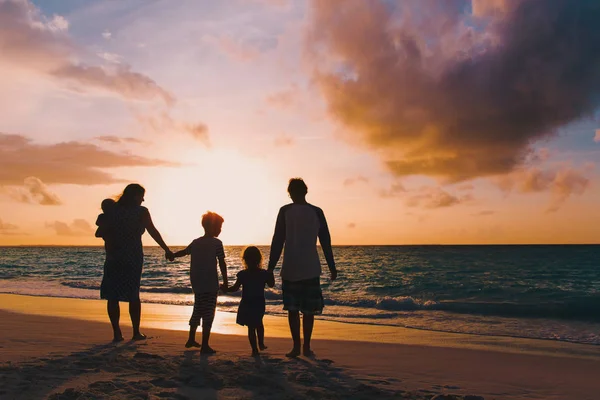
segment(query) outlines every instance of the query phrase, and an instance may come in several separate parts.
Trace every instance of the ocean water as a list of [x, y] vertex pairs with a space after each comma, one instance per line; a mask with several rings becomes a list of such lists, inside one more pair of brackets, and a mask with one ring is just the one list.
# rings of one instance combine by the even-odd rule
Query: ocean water
[[[557, 340], [600, 345], [600, 246], [590, 245], [570, 246], [336, 246], [334, 252], [339, 272], [338, 280], [331, 283], [325, 266], [322, 281], [326, 307], [321, 318], [352, 323], [399, 326], [428, 330]], [[32, 295], [81, 298], [98, 298], [105, 252], [102, 247], [0, 247], [0, 292]], [[193, 297], [188, 280], [189, 259], [183, 258], [171, 263], [165, 261], [162, 250], [156, 247], [145, 248], [145, 263], [142, 281], [142, 301], [172, 304], [193, 304]], [[266, 292], [268, 314], [283, 314], [280, 280], [276, 278], [276, 287]], [[235, 275], [242, 267], [240, 260], [241, 247], [229, 246], [226, 250], [230, 283], [234, 283]], [[219, 297], [217, 309], [235, 313], [240, 297], [238, 293]], [[260, 249], [266, 257], [269, 249], [266, 245]]]

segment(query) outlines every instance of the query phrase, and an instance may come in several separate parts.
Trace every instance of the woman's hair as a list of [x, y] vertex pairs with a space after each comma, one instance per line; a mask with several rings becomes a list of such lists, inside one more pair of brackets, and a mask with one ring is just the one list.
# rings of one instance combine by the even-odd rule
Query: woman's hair
[[255, 246], [248, 246], [243, 250], [242, 257], [243, 263], [246, 269], [260, 269], [262, 261], [262, 254], [259, 249]]
[[136, 197], [141, 196], [143, 197], [145, 193], [145, 189], [140, 185], [136, 183], [133, 183], [126, 186], [122, 193], [117, 199], [117, 203], [122, 206], [132, 206], [136, 205]]

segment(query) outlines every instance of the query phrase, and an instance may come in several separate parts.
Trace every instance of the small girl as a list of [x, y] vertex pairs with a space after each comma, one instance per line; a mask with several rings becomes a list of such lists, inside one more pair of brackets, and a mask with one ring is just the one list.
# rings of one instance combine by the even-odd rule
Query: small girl
[[249, 246], [243, 251], [242, 258], [245, 269], [237, 273], [237, 279], [234, 285], [226, 290], [229, 292], [236, 292], [241, 286], [243, 287], [242, 298], [240, 302], [236, 321], [238, 325], [248, 326], [248, 336], [252, 351], [253, 356], [259, 355], [259, 350], [265, 350], [263, 318], [265, 313], [265, 304], [264, 289], [266, 284], [270, 287], [274, 287], [274, 275], [271, 273], [261, 268], [262, 259], [262, 255], [259, 249], [254, 246]]

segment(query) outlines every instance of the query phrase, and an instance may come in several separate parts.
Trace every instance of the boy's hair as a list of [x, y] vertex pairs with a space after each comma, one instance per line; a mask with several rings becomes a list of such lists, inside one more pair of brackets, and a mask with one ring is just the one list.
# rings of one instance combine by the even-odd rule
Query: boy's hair
[[291, 178], [289, 181], [288, 188], [288, 192], [292, 197], [297, 196], [303, 196], [307, 194], [307, 186], [303, 180], [302, 178]]
[[262, 261], [262, 254], [259, 249], [255, 246], [248, 246], [243, 250], [242, 257], [243, 263], [246, 269], [260, 269]]
[[214, 228], [222, 226], [224, 219], [219, 214], [209, 211], [203, 215], [202, 218], [201, 223], [205, 231], [213, 230]]
[[115, 200], [110, 198], [105, 198], [101, 203], [101, 208], [104, 213], [111, 211], [116, 204], [116, 202]]

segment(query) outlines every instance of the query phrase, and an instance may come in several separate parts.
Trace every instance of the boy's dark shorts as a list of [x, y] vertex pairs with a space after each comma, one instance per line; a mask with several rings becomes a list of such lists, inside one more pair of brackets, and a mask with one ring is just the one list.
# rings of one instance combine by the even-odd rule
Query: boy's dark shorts
[[318, 315], [322, 313], [324, 307], [324, 303], [320, 283], [320, 277], [298, 281], [291, 281], [283, 280], [282, 285], [284, 310], [293, 311], [298, 311], [310, 315]]

